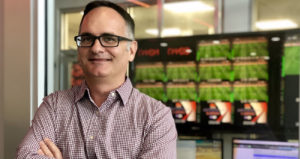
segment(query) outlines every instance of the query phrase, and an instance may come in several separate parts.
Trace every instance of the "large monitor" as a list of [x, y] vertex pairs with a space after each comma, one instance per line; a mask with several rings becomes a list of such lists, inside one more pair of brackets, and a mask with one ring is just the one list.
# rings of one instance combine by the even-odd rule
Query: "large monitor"
[[177, 143], [177, 158], [180, 159], [222, 159], [223, 157], [222, 148], [223, 150], [222, 141], [223, 140], [218, 139], [206, 140], [208, 139], [204, 139], [200, 140], [178, 140]]
[[294, 142], [271, 141], [253, 140], [249, 140], [233, 139], [232, 148], [233, 146], [233, 151], [232, 158], [235, 159], [298, 159], [298, 143]]

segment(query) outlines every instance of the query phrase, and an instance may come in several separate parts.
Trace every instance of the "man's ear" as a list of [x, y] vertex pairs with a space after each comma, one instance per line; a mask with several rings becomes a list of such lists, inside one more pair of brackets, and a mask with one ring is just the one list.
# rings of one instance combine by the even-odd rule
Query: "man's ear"
[[132, 41], [130, 47], [129, 54], [130, 52], [129, 58], [129, 62], [132, 62], [134, 60], [137, 50], [138, 46], [138, 42], [136, 41]]

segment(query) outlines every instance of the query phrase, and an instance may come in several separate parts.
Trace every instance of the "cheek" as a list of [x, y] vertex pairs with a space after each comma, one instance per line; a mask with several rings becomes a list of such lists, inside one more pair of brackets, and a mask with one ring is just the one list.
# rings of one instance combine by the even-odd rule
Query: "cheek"
[[78, 51], [78, 55], [76, 56], [79, 58], [77, 58], [79, 62], [80, 62], [84, 61], [85, 57], [85, 53], [82, 51]]

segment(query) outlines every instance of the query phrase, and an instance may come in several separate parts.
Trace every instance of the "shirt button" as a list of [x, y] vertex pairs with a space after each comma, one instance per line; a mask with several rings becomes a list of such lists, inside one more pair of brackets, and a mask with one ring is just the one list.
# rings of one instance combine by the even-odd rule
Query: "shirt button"
[[111, 94], [113, 98], [115, 95], [115, 93], [113, 92]]
[[90, 136], [90, 139], [93, 140], [94, 138], [94, 136]]
[[98, 117], [100, 117], [100, 112], [98, 110], [96, 113], [97, 118]]

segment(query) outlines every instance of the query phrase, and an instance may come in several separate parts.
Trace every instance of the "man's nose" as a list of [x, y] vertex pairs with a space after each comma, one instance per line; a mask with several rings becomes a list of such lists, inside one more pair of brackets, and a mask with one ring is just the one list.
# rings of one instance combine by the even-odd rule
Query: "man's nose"
[[99, 39], [95, 39], [94, 43], [91, 47], [93, 48], [91, 48], [94, 53], [98, 53], [100, 50], [100, 52], [104, 50], [104, 48], [101, 44], [100, 40]]

